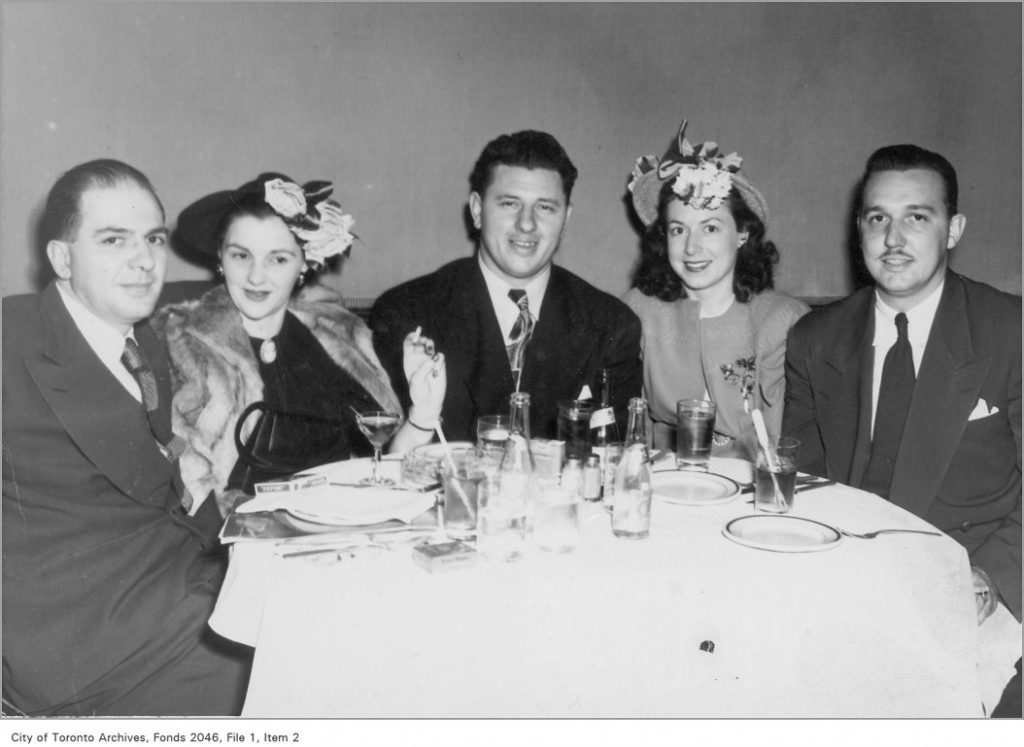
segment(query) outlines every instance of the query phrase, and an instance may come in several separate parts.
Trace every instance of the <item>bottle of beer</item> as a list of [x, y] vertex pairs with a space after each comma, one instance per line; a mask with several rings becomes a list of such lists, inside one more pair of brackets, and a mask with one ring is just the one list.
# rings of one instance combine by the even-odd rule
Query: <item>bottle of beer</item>
[[602, 487], [604, 483], [603, 477], [606, 473], [606, 461], [608, 444], [619, 441], [619, 437], [614, 410], [611, 404], [611, 388], [609, 371], [601, 368], [600, 375], [600, 406], [592, 413], [590, 422], [591, 436], [591, 452], [600, 458], [600, 472], [602, 476]]

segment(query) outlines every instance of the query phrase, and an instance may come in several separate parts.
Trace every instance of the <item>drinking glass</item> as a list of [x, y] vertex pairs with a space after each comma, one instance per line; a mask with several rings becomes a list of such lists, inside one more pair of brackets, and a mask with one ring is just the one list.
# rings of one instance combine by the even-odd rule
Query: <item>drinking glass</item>
[[379, 410], [374, 410], [357, 414], [356, 421], [360, 430], [367, 438], [374, 448], [373, 472], [372, 477], [364, 478], [358, 482], [363, 485], [370, 485], [382, 487], [393, 486], [396, 482], [390, 478], [383, 478], [380, 473], [380, 465], [382, 448], [391, 438], [402, 424], [402, 418], [400, 414]]
[[800, 442], [796, 438], [782, 436], [769, 438], [769, 453], [765, 452], [764, 448], [759, 445], [756, 463], [755, 492], [755, 510], [783, 514], [792, 510], [797, 469], [796, 462]]
[[712, 401], [701, 399], [687, 399], [677, 402], [677, 468], [707, 471], [708, 467], [716, 416], [716, 405]]
[[491, 474], [478, 484], [477, 503], [477, 552], [488, 561], [513, 562], [523, 557], [525, 539], [525, 504], [512, 490], [502, 490], [502, 478], [500, 474]]
[[504, 451], [505, 445], [509, 432], [509, 415], [485, 415], [478, 418], [476, 431], [478, 448], [500, 453]]
[[578, 546], [580, 538], [580, 519], [579, 514], [580, 498], [577, 492], [562, 487], [544, 486], [535, 501], [532, 537], [535, 545], [540, 549], [559, 553], [569, 552]]
[[589, 452], [590, 418], [593, 411], [593, 402], [589, 400], [561, 400], [556, 403], [558, 408], [557, 421], [557, 439], [565, 442], [566, 457], [577, 457], [582, 460]]
[[478, 486], [487, 477], [488, 454], [483, 449], [471, 448], [452, 448], [442, 461], [443, 497], [442, 517], [445, 534], [457, 539], [467, 539], [475, 534], [477, 526], [478, 498]]

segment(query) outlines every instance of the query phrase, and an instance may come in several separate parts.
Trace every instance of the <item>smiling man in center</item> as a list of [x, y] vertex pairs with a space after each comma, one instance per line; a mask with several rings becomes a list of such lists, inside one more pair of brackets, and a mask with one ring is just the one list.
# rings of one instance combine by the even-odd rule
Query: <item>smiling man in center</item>
[[[475, 441], [475, 421], [481, 415], [507, 412], [509, 395], [517, 390], [531, 394], [531, 434], [536, 437], [555, 437], [558, 400], [578, 398], [585, 387], [596, 396], [601, 368], [609, 369], [615, 415], [623, 418], [629, 398], [639, 395], [641, 387], [640, 324], [628, 306], [552, 262], [571, 215], [571, 193], [578, 172], [559, 143], [548, 133], [527, 130], [496, 138], [484, 148], [470, 176], [469, 208], [477, 238], [476, 256], [453, 261], [434, 272], [395, 287], [378, 298], [371, 319], [377, 353], [394, 381], [400, 381], [403, 329], [420, 326], [445, 354], [448, 362], [448, 386], [442, 416], [447, 438]], [[408, 393], [399, 386], [398, 396], [407, 402]]]

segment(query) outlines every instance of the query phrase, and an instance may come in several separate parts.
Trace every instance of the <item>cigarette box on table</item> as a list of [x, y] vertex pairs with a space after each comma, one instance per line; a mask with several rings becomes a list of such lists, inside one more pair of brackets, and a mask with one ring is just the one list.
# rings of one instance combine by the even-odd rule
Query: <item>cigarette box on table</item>
[[413, 560], [420, 566], [431, 573], [438, 573], [473, 566], [477, 561], [477, 551], [459, 540], [445, 543], [421, 545], [413, 549], [412, 554]]
[[296, 474], [282, 479], [255, 483], [254, 490], [256, 495], [261, 495], [275, 493], [295, 492], [327, 484], [327, 475]]

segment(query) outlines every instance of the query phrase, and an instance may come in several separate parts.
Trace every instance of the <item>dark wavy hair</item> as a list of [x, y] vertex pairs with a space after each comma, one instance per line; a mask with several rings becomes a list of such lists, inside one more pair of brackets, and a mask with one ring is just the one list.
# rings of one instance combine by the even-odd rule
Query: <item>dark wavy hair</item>
[[[738, 301], [745, 303], [758, 293], [773, 286], [773, 264], [778, 262], [779, 254], [773, 242], [765, 240], [765, 225], [748, 207], [736, 189], [732, 187], [725, 203], [737, 225], [738, 232], [748, 234], [747, 240], [737, 251], [732, 289]], [[632, 284], [643, 293], [668, 302], [687, 297], [686, 289], [681, 279], [672, 268], [668, 259], [666, 227], [667, 223], [667, 207], [672, 201], [681, 199], [672, 189], [672, 180], [668, 180], [659, 192], [658, 219], [644, 231], [641, 242], [641, 258]]]
[[498, 165], [502, 165], [535, 169], [541, 168], [555, 171], [560, 175], [565, 196], [569, 200], [578, 174], [577, 170], [561, 145], [553, 136], [545, 132], [527, 130], [510, 134], [502, 135], [488, 143], [478, 158], [469, 179], [471, 191], [483, 196], [493, 180], [494, 171]]
[[874, 152], [867, 161], [864, 174], [859, 182], [854, 210], [855, 218], [859, 216], [863, 208], [864, 189], [869, 179], [873, 174], [885, 171], [905, 171], [913, 169], [924, 169], [933, 171], [942, 179], [944, 186], [944, 204], [948, 217], [956, 216], [958, 209], [958, 181], [955, 169], [947, 159], [940, 154], [912, 144], [901, 144], [882, 147]]

